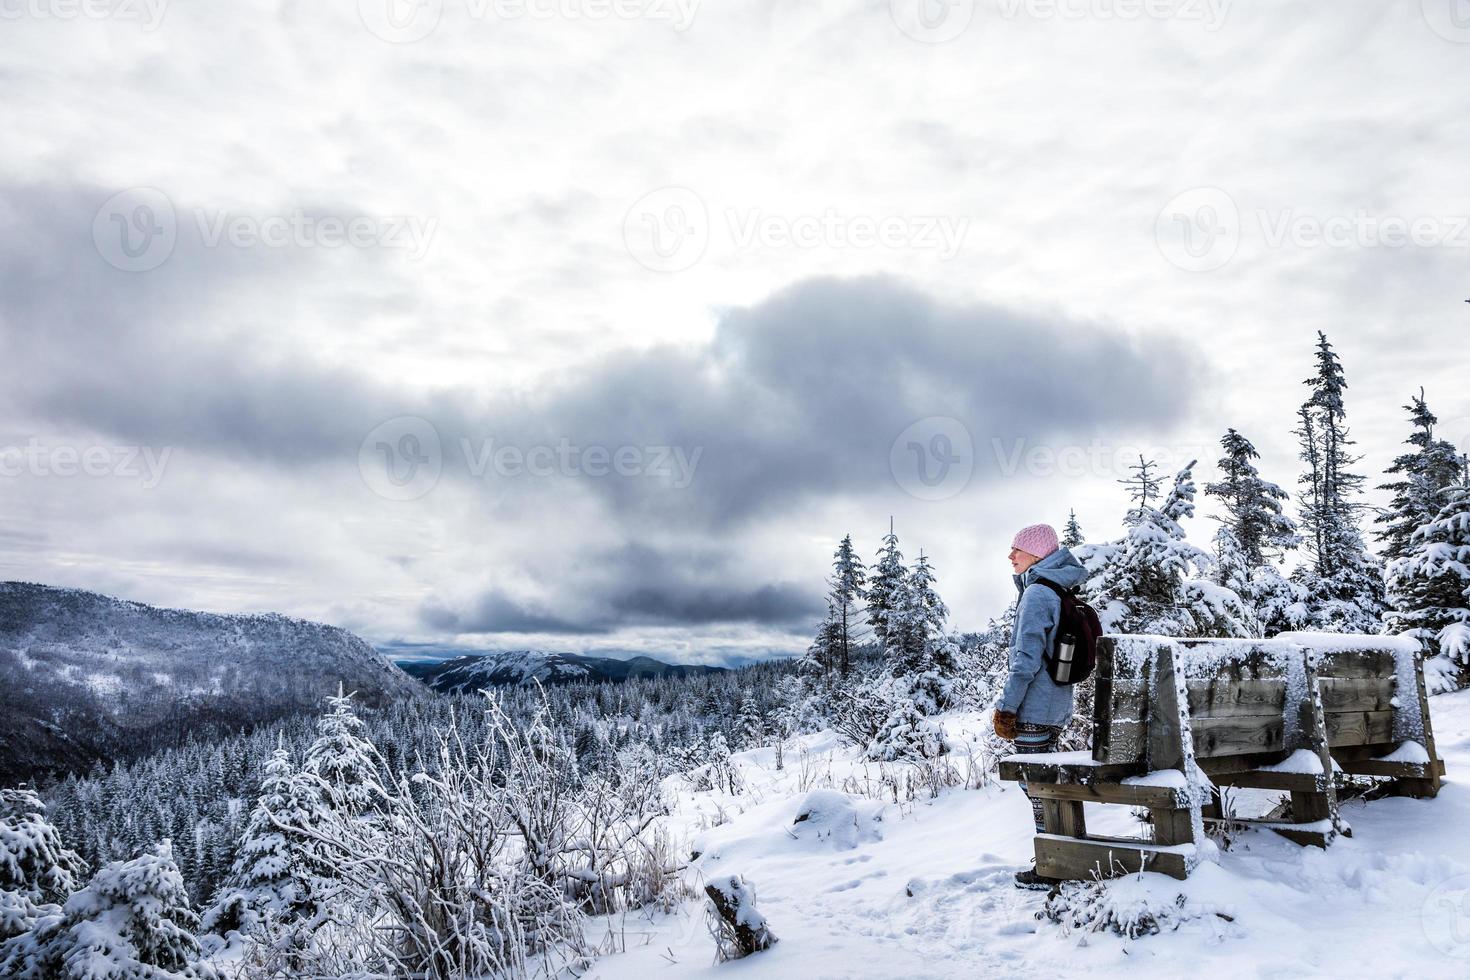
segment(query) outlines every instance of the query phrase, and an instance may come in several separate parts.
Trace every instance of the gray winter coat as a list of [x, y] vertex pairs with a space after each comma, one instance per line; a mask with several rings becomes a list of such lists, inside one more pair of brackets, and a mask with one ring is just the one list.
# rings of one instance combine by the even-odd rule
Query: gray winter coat
[[1062, 548], [1029, 568], [1024, 575], [1014, 577], [1020, 596], [1009, 659], [1009, 676], [996, 710], [1014, 712], [1020, 722], [1052, 726], [1065, 726], [1073, 715], [1073, 695], [1071, 686], [1061, 686], [1052, 681], [1043, 664], [1043, 653], [1053, 649], [1061, 606], [1060, 599], [1054, 591], [1035, 582], [1044, 578], [1066, 589], [1080, 585], [1086, 577], [1085, 569], [1067, 548]]

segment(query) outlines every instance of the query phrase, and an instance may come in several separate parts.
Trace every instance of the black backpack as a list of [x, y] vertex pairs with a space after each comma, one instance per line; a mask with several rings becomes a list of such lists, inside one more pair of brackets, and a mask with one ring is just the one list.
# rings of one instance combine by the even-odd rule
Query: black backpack
[[1091, 675], [1096, 666], [1097, 654], [1097, 643], [1103, 632], [1097, 612], [1073, 590], [1065, 589], [1051, 581], [1038, 577], [1033, 584], [1046, 586], [1057, 594], [1060, 600], [1060, 610], [1053, 649], [1044, 653], [1043, 660], [1049, 676], [1057, 684], [1067, 686], [1081, 682]]

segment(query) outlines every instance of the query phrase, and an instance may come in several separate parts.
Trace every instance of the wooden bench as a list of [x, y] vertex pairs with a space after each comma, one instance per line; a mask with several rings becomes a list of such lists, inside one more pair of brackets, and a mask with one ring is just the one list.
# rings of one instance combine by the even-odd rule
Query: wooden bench
[[[1327, 847], [1337, 835], [1352, 834], [1338, 808], [1338, 789], [1352, 777], [1384, 780], [1381, 792], [1418, 797], [1435, 797], [1445, 768], [1436, 755], [1418, 644], [1397, 638], [1302, 633], [1265, 640], [1197, 640], [1111, 635], [1101, 640], [1095, 682], [1092, 752], [1009, 755], [1000, 765], [1001, 779], [1020, 781], [1042, 805], [1045, 829], [1035, 840], [1037, 873], [1061, 879], [1108, 877], [1147, 869], [1183, 879], [1214, 846], [1206, 840], [1205, 824], [1224, 819], [1219, 792], [1221, 787], [1248, 787], [1290, 793], [1290, 819], [1230, 820], [1232, 824], [1257, 824], [1299, 843]], [[1082, 805], [1087, 802], [1145, 807], [1151, 815], [1151, 839], [1089, 835]]]

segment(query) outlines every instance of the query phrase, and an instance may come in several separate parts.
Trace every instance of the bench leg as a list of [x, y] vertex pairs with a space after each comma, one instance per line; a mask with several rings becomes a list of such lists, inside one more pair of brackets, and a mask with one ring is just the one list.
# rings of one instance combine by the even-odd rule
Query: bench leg
[[1152, 819], [1154, 840], [1156, 844], [1167, 845], [1187, 844], [1194, 841], [1192, 825], [1192, 811], [1187, 808], [1152, 808], [1150, 811]]
[[1083, 806], [1081, 801], [1049, 799], [1040, 799], [1043, 816], [1044, 832], [1075, 838], [1086, 838], [1086, 831]]
[[1203, 819], [1223, 820], [1225, 816], [1219, 787], [1210, 790], [1208, 800], [1201, 806]]

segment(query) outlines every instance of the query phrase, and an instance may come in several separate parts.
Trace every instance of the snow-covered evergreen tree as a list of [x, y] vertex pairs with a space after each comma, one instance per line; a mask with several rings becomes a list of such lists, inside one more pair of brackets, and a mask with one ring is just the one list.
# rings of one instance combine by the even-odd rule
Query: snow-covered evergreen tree
[[757, 747], [764, 743], [766, 732], [765, 721], [755, 701], [750, 695], [746, 694], [741, 700], [736, 719], [736, 727], [741, 746], [747, 749]]
[[800, 662], [800, 669], [804, 675], [814, 677], [825, 677], [835, 669], [839, 660], [839, 644], [842, 627], [834, 608], [829, 604], [827, 616], [819, 626], [813, 641], [808, 647]]
[[1297, 546], [1298, 538], [1295, 522], [1284, 512], [1283, 504], [1291, 499], [1289, 494], [1279, 486], [1262, 478], [1254, 463], [1260, 454], [1249, 440], [1232, 427], [1220, 441], [1225, 453], [1217, 464], [1223, 475], [1222, 479], [1206, 485], [1205, 494], [1220, 499], [1226, 515], [1223, 520], [1235, 539], [1248, 569], [1253, 569]]
[[1410, 552], [1389, 564], [1388, 587], [1393, 609], [1386, 616], [1387, 629], [1417, 637], [1437, 662], [1426, 666], [1426, 677], [1438, 691], [1464, 686], [1470, 665], [1470, 488], [1462, 484], [1447, 491], [1447, 500], [1434, 519], [1413, 533]]
[[915, 564], [892, 594], [885, 624], [885, 655], [891, 671], [895, 676], [911, 676], [937, 667], [947, 673], [952, 671], [953, 664], [936, 662], [936, 656], [940, 656], [933, 643], [941, 636], [949, 611], [936, 591], [934, 571], [927, 557], [921, 553]]
[[1126, 536], [1120, 541], [1078, 548], [1076, 554], [1090, 573], [1086, 589], [1095, 600], [1105, 629], [1111, 632], [1150, 633], [1188, 637], [1221, 636], [1251, 637], [1253, 617], [1239, 594], [1210, 580], [1215, 565], [1210, 554], [1188, 542], [1181, 522], [1194, 514], [1193, 461], [1177, 474], [1169, 494], [1158, 508], [1143, 502], [1141, 483], [1135, 491]]
[[63, 977], [79, 980], [166, 980], [219, 977], [217, 971], [202, 956], [194, 931], [198, 925], [168, 840], [129, 861], [112, 862], [97, 873], [88, 885], [68, 898], [60, 912], [42, 919], [32, 931], [0, 945], [0, 975], [21, 980], [52, 980]]
[[1073, 549], [1085, 543], [1085, 537], [1073, 509], [1069, 511], [1069, 516], [1064, 525], [1063, 532], [1059, 543], [1063, 548]]
[[27, 788], [0, 790], [0, 942], [29, 931], [41, 917], [59, 912], [58, 906], [75, 890], [78, 878], [85, 873], [85, 864], [77, 854], [63, 845], [57, 830], [46, 818], [44, 804], [36, 793]]
[[1390, 561], [1402, 558], [1414, 551], [1413, 538], [1417, 530], [1435, 520], [1449, 500], [1449, 491], [1462, 480], [1464, 464], [1454, 445], [1436, 436], [1435, 429], [1438, 419], [1428, 408], [1422, 388], [1406, 407], [1413, 430], [1406, 442], [1413, 449], [1397, 457], [1386, 471], [1398, 478], [1378, 487], [1393, 494], [1389, 505], [1375, 520], [1379, 527], [1375, 537], [1384, 545], [1384, 557]]
[[239, 844], [239, 851], [226, 884], [203, 915], [203, 930], [223, 936], [232, 931], [253, 935], [267, 925], [292, 923], [312, 918], [319, 909], [319, 873], [326, 870], [315, 856], [319, 850], [310, 833], [319, 832], [329, 824], [329, 813], [323, 799], [330, 794], [325, 784], [314, 773], [297, 773], [285, 748], [279, 745], [266, 765], [266, 775]]
[[1351, 470], [1360, 458], [1352, 455], [1343, 394], [1347, 385], [1341, 363], [1324, 334], [1319, 332], [1315, 373], [1304, 382], [1312, 391], [1299, 413], [1300, 457], [1308, 468], [1301, 478], [1303, 488], [1300, 505], [1304, 546], [1312, 563], [1297, 570], [1296, 581], [1307, 591], [1312, 625], [1316, 628], [1341, 632], [1377, 632], [1384, 609], [1383, 567], [1367, 548], [1359, 524], [1364, 476]]
[[1212, 581], [1247, 601], [1243, 602], [1245, 615], [1244, 624], [1250, 636], [1262, 636], [1262, 627], [1257, 617], [1253, 603], [1246, 599], [1254, 593], [1254, 582], [1248, 556], [1231, 527], [1227, 523], [1218, 529], [1214, 542], [1214, 561]]
[[850, 534], [844, 536], [834, 556], [833, 575], [830, 583], [829, 600], [839, 627], [837, 635], [837, 656], [839, 669], [845, 674], [850, 670], [851, 664], [850, 654], [856, 620], [856, 603], [863, 598], [866, 575], [864, 566], [854, 550]]
[[884, 538], [866, 590], [866, 603], [869, 625], [880, 646], [886, 646], [888, 625], [895, 603], [896, 594], [903, 588], [908, 576], [896, 534], [890, 518], [890, 530]]
[[892, 595], [886, 626], [885, 658], [888, 676], [874, 681], [861, 695], [870, 702], [863, 711], [881, 721], [868, 747], [868, 757], [877, 760], [929, 757], [946, 749], [941, 729], [930, 719], [955, 705], [954, 678], [960, 657], [959, 642], [943, 633], [949, 611], [936, 591], [934, 570], [923, 552]]
[[348, 815], [358, 815], [375, 807], [386, 796], [380, 781], [378, 752], [363, 734], [363, 724], [352, 708], [352, 694], [343, 694], [339, 684], [339, 695], [327, 698], [329, 711], [318, 721], [318, 736], [306, 753], [304, 770], [320, 779], [330, 790], [333, 806]]
[[1284, 632], [1304, 630], [1311, 626], [1310, 594], [1305, 587], [1288, 576], [1273, 561], [1251, 569], [1247, 600], [1261, 626], [1261, 635], [1268, 638]]

